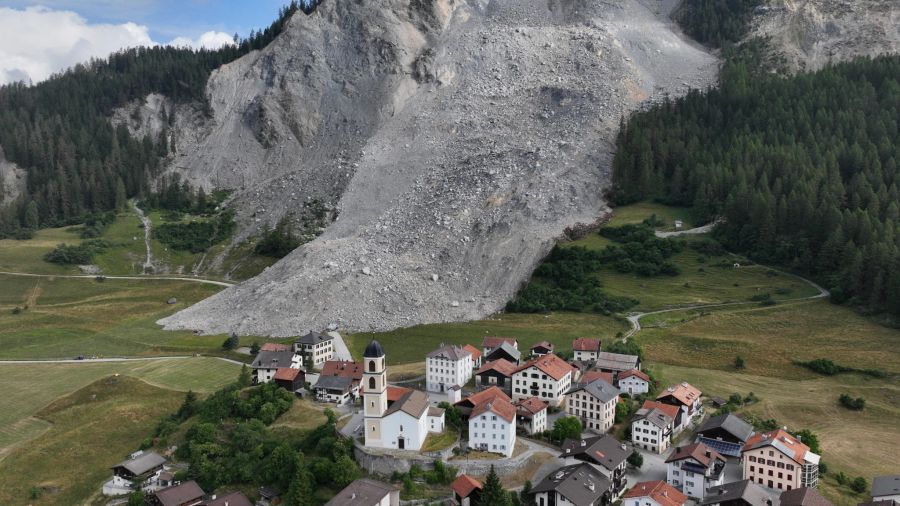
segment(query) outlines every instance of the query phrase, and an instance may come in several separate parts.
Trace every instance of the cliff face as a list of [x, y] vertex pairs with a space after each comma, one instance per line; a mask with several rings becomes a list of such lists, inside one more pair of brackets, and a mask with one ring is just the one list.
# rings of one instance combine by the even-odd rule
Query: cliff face
[[197, 183], [237, 189], [234, 199], [243, 236], [314, 199], [335, 206], [339, 216], [319, 238], [303, 246], [255, 278], [161, 321], [165, 328], [285, 336], [333, 325], [349, 330], [382, 330], [422, 323], [476, 319], [500, 310], [568, 226], [595, 222], [608, 212], [603, 201], [619, 119], [647, 101], [712, 83], [717, 65], [715, 58], [678, 37], [665, 16], [668, 2], [575, 0], [327, 0], [311, 16], [296, 15], [276, 42], [215, 72], [209, 83], [213, 119], [180, 113], [174, 130], [179, 153], [171, 166]]
[[786, 58], [789, 68], [796, 70], [815, 70], [831, 62], [837, 62], [860, 56], [872, 56], [885, 53], [900, 52], [900, 3], [895, 0], [770, 0], [767, 5], [759, 10], [755, 20], [751, 35], [770, 37], [774, 49]]

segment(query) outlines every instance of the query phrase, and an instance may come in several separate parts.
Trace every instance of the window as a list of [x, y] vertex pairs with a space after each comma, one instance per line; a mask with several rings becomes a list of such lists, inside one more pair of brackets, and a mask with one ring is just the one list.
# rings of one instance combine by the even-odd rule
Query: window
[[[369, 382], [369, 388], [373, 390], [376, 388], [376, 381], [374, 377], [370, 377]], [[371, 363], [374, 364], [374, 362]]]
[[375, 361], [370, 361], [369, 364], [369, 371], [371, 372], [375, 372]]

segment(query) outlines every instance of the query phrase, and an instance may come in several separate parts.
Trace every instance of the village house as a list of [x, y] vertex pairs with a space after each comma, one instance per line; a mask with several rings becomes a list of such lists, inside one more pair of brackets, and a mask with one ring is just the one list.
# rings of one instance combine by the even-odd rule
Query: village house
[[627, 458], [632, 454], [633, 450], [610, 435], [602, 435], [594, 437], [579, 439], [566, 439], [562, 445], [562, 453], [559, 457], [565, 459], [565, 464], [569, 465], [578, 462], [585, 462], [593, 466], [602, 474], [611, 481], [610, 498], [614, 501], [624, 491], [626, 482], [625, 472], [627, 464]]
[[663, 453], [669, 448], [676, 425], [676, 417], [680, 415], [680, 410], [676, 407], [646, 400], [644, 404], [635, 414], [631, 423], [631, 438], [634, 446], [659, 454]]
[[201, 504], [205, 493], [196, 482], [192, 480], [175, 486], [156, 491], [149, 498], [149, 502], [156, 506], [195, 506]]
[[487, 361], [495, 361], [501, 359], [517, 364], [521, 361], [521, 352], [514, 346], [507, 342], [502, 342], [497, 348], [493, 349], [490, 353], [486, 353], [483, 358]]
[[453, 492], [453, 504], [457, 506], [478, 506], [481, 492], [483, 489], [483, 484], [475, 478], [465, 474], [461, 474], [453, 481], [450, 487]]
[[594, 363], [594, 367], [599, 370], [616, 374], [633, 369], [640, 370], [640, 360], [638, 356], [632, 355], [604, 352], [601, 351], [597, 353], [597, 357]]
[[300, 362], [293, 352], [289, 351], [260, 351], [256, 356], [250, 366], [252, 371], [254, 384], [259, 384], [266, 383], [273, 380], [276, 373], [279, 368], [289, 368], [300, 369]]
[[471, 354], [472, 358], [472, 364], [473, 370], [479, 369], [482, 365], [482, 351], [469, 344], [463, 345], [463, 349]]
[[476, 450], [502, 454], [507, 458], [511, 456], [514, 450], [516, 439], [516, 407], [510, 402], [500, 397], [496, 397], [491, 400], [487, 400], [475, 406], [469, 416], [469, 447]]
[[138, 451], [122, 462], [112, 467], [113, 477], [102, 486], [102, 494], [109, 496], [126, 495], [134, 491], [135, 486], [139, 486], [159, 475], [167, 461], [164, 457], [154, 452], [148, 452]]
[[400, 489], [388, 484], [366, 478], [362, 478], [354, 481], [335, 495], [325, 506], [399, 506], [400, 502]]
[[660, 480], [636, 483], [631, 489], [627, 491], [623, 497], [622, 506], [683, 506], [687, 501], [687, 496], [669, 484]]
[[453, 405], [458, 408], [463, 419], [468, 419], [474, 408], [480, 404], [499, 398], [508, 402], [512, 402], [511, 398], [505, 394], [502, 390], [495, 386], [493, 386], [469, 396]]
[[516, 419], [517, 428], [522, 430], [527, 434], [531, 435], [545, 431], [548, 427], [547, 420], [548, 404], [537, 397], [532, 397], [516, 402], [515, 405], [517, 410]]
[[624, 393], [628, 393], [631, 397], [650, 392], [651, 381], [650, 377], [645, 373], [637, 369], [631, 369], [626, 371], [619, 373], [617, 377], [617, 387]]
[[688, 496], [695, 499], [703, 499], [708, 488], [723, 485], [726, 462], [725, 458], [702, 443], [693, 443], [685, 446], [676, 447], [666, 461], [667, 467], [667, 482]]
[[782, 492], [779, 497], [778, 506], [834, 506], [831, 502], [823, 496], [814, 488], [803, 487]]
[[872, 482], [871, 493], [873, 502], [890, 501], [895, 501], [900, 502], [900, 475], [876, 476]]
[[546, 341], [541, 341], [533, 345], [530, 349], [530, 354], [535, 357], [543, 356], [547, 354], [554, 353], [554, 345]]
[[572, 345], [573, 353], [573, 358], [575, 361], [590, 362], [595, 362], [599, 357], [601, 346], [601, 340], [581, 337], [574, 340]]
[[740, 458], [743, 446], [754, 433], [752, 425], [735, 415], [730, 413], [712, 417], [706, 420], [697, 431], [697, 441], [705, 444], [725, 456]]
[[337, 360], [329, 360], [324, 363], [319, 376], [339, 376], [350, 377], [357, 386], [360, 384], [363, 374], [363, 365], [361, 362]]
[[292, 351], [292, 346], [288, 344], [270, 343], [265, 343], [260, 347], [260, 351]]
[[304, 388], [305, 384], [305, 374], [301, 369], [287, 368], [278, 368], [273, 378], [273, 379], [277, 385], [291, 392], [296, 392]]
[[615, 421], [616, 406], [619, 400], [620, 390], [603, 380], [599, 379], [586, 385], [578, 384], [567, 393], [567, 400], [565, 409], [566, 413], [579, 419], [586, 430], [597, 432], [606, 432], [611, 428]]
[[657, 396], [657, 401], [668, 404], [680, 407], [685, 415], [683, 422], [684, 426], [688, 424], [691, 418], [700, 413], [701, 409], [701, 391], [688, 383], [684, 382], [668, 388]]
[[511, 394], [512, 376], [518, 368], [517, 365], [501, 358], [484, 364], [475, 374], [477, 379], [476, 385], [480, 387], [485, 387], [496, 386], [503, 390], [508, 394]]
[[202, 503], [202, 506], [253, 506], [253, 504], [242, 492], [234, 492], [218, 497], [214, 494], [209, 500]]
[[585, 385], [593, 382], [597, 380], [601, 380], [611, 385], [615, 385], [615, 381], [613, 373], [592, 370], [588, 370], [583, 373], [578, 381], [579, 384]]
[[513, 375], [513, 383], [512, 396], [514, 400], [525, 399], [531, 397], [538, 397], [554, 406], [559, 406], [564, 402], [566, 393], [571, 387], [574, 380], [575, 370], [572, 366], [553, 354], [549, 354], [531, 360], [521, 366]]
[[817, 487], [819, 456], [808, 449], [810, 448], [782, 429], [753, 435], [744, 445], [742, 453], [742, 462], [743, 478], [751, 480], [770, 489], [787, 490], [804, 487]]
[[426, 355], [426, 391], [442, 393], [454, 387], [460, 388], [472, 378], [472, 358], [470, 353], [462, 348], [454, 345], [444, 345]]
[[389, 406], [385, 356], [384, 350], [378, 341], [373, 340], [367, 346], [363, 355], [364, 370], [363, 377], [364, 390], [363, 394], [365, 438], [366, 447], [419, 451], [429, 431], [429, 399], [425, 393], [417, 390], [407, 390], [399, 399]]
[[428, 432], [433, 433], [440, 433], [444, 431], [445, 425], [445, 410], [442, 408], [432, 406], [428, 408], [427, 417]]
[[345, 376], [330, 376], [320, 375], [316, 383], [313, 387], [316, 400], [341, 405], [348, 403], [356, 399], [358, 395], [358, 383], [355, 387], [353, 377]]
[[719, 486], [713, 487], [706, 491], [705, 498], [699, 502], [700, 506], [779, 506], [777, 498], [765, 489], [757, 485], [750, 480], [743, 480], [741, 481], [726, 483]]
[[486, 359], [489, 354], [497, 348], [504, 342], [516, 349], [518, 349], [518, 342], [516, 338], [491, 336], [487, 336], [483, 338], [482, 347], [484, 359]]
[[300, 356], [304, 363], [311, 362], [313, 367], [319, 369], [327, 361], [333, 359], [334, 353], [334, 338], [330, 335], [311, 332], [294, 341], [294, 352]]
[[584, 463], [576, 463], [562, 467], [548, 475], [532, 489], [535, 505], [540, 506], [604, 506], [613, 503], [612, 482], [591, 465]]

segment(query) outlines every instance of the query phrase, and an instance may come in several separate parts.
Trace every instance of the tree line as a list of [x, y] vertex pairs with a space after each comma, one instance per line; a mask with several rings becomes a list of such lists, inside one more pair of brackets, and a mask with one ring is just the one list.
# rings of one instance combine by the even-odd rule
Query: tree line
[[723, 68], [720, 88], [691, 92], [678, 100], [670, 100], [632, 117], [620, 132], [610, 198], [618, 205], [651, 198], [671, 205], [692, 206], [698, 220], [725, 219], [716, 236], [727, 248], [745, 253], [753, 260], [782, 265], [818, 280], [830, 289], [833, 302], [847, 302], [871, 312], [900, 315], [900, 212], [898, 166], [900, 148], [900, 56], [883, 56], [834, 65], [815, 72], [784, 77], [758, 71], [751, 58], [732, 58]]

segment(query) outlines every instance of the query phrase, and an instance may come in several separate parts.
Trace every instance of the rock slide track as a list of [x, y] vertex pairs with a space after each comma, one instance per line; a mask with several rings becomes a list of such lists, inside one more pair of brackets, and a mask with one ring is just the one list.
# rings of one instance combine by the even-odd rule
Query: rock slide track
[[601, 197], [610, 180], [612, 153], [620, 119], [648, 102], [712, 84], [718, 60], [681, 37], [667, 16], [672, 1], [632, 0], [372, 0], [323, 2], [312, 15], [295, 14], [282, 34], [271, 44], [215, 71], [208, 84], [212, 119], [176, 108], [173, 132], [178, 150], [169, 167], [197, 185], [235, 188], [231, 203], [238, 211], [238, 242], [314, 199], [337, 209], [337, 218], [317, 239], [305, 244], [255, 278], [228, 289], [159, 322], [167, 328], [286, 337], [335, 325], [346, 331], [380, 331], [426, 323], [478, 319], [502, 309], [564, 232], [597, 222], [610, 212]]

